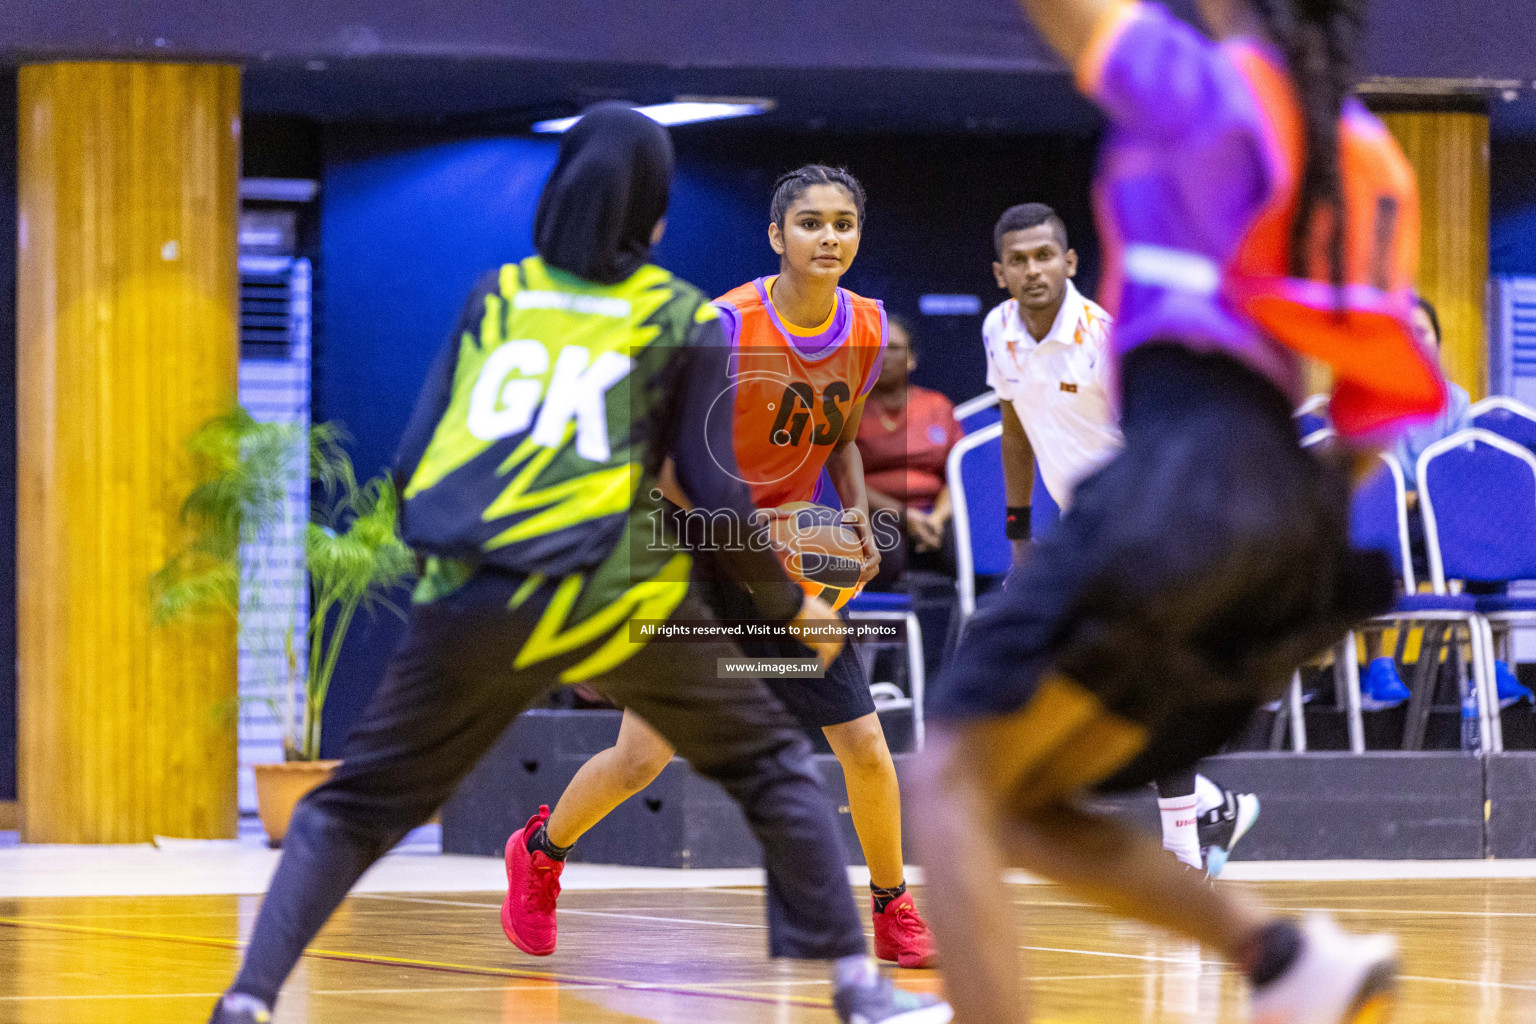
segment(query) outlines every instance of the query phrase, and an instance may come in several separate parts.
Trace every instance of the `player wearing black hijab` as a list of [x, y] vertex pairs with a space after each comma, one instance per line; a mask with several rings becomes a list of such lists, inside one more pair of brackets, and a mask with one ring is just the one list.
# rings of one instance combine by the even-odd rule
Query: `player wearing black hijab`
[[[670, 455], [682, 487], [696, 506], [733, 519], [742, 541], [719, 553], [728, 572], [750, 583], [764, 617], [798, 626], [834, 613], [790, 582], [768, 548], [733, 460], [729, 417], [708, 417], [712, 403], [731, 390], [724, 336], [704, 294], [647, 261], [666, 208], [673, 153], [665, 130], [627, 107], [595, 106], [566, 136], [539, 205], [535, 231], [538, 256], [499, 268], [480, 281], [430, 375], [396, 458], [404, 538], [426, 561], [404, 638], [331, 780], [299, 803], [237, 979], [214, 1009], [212, 1024], [263, 1024], [294, 963], [364, 870], [437, 809], [517, 714], [553, 685], [593, 681], [643, 717], [739, 802], [763, 847], [768, 867], [769, 944], [773, 956], [831, 960], [841, 1019], [878, 1024], [945, 1024], [948, 1006], [897, 991], [875, 972], [845, 874], [834, 809], [809, 763], [810, 745], [761, 680], [716, 678], [717, 659], [740, 653], [726, 642], [654, 646], [630, 638], [630, 619], [710, 619], [690, 585], [691, 557], [674, 535], [655, 536], [661, 463]], [[824, 661], [837, 654], [837, 640], [818, 642]]]

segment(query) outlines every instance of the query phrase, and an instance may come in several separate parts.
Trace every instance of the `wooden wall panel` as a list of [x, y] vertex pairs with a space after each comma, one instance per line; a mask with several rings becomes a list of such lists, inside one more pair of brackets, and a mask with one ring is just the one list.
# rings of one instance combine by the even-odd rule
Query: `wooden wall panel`
[[221, 621], [161, 628], [150, 621], [147, 580], [181, 541], [178, 509], [194, 478], [184, 442], [198, 425], [236, 400], [238, 356], [237, 245], [240, 83], [234, 66], [125, 63], [51, 63], [22, 67], [19, 76], [18, 482], [19, 781], [23, 839], [32, 842], [136, 842], [155, 836], [233, 837], [236, 826], [236, 646], [233, 625]]
[[1486, 114], [1465, 112], [1410, 112], [1383, 114], [1383, 120], [1396, 137], [1417, 172], [1421, 198], [1422, 230], [1420, 289], [1437, 307], [1443, 327], [1442, 359], [1449, 378], [1467, 389], [1474, 402], [1488, 393], [1488, 343], [1484, 319], [1489, 263], [1489, 121]]

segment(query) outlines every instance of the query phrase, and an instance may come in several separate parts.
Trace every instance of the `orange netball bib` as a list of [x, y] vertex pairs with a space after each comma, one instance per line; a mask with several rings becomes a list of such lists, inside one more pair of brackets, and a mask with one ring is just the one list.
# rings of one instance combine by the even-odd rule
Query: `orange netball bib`
[[1439, 365], [1414, 341], [1410, 324], [1420, 231], [1417, 186], [1412, 169], [1388, 131], [1355, 100], [1347, 100], [1339, 128], [1341, 171], [1344, 196], [1344, 288], [1330, 282], [1326, 241], [1333, 227], [1321, 217], [1311, 231], [1307, 278], [1290, 277], [1291, 228], [1298, 202], [1305, 143], [1302, 113], [1287, 75], [1257, 51], [1245, 46], [1237, 50], [1237, 63], [1272, 127], [1271, 171], [1277, 176], [1273, 200], [1258, 217], [1224, 275], [1224, 289], [1234, 304], [1283, 345], [1331, 366], [1337, 382], [1330, 409], [1334, 426], [1345, 436], [1366, 435], [1437, 415], [1446, 397]]
[[808, 332], [784, 324], [769, 300], [772, 278], [762, 278], [739, 287], [714, 301], [734, 346], [732, 368], [737, 389], [734, 420], [734, 447], [740, 476], [750, 485], [756, 506], [769, 509], [789, 502], [814, 500], [818, 478], [853, 409], [874, 384], [887, 337], [883, 304], [839, 288], [832, 318], [821, 328]]

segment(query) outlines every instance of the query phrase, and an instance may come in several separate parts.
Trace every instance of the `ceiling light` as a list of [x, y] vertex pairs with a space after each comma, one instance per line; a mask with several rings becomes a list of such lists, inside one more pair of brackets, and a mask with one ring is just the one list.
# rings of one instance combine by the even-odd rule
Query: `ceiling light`
[[[669, 126], [756, 115], [772, 110], [775, 105], [774, 101], [765, 99], [711, 99], [681, 98], [672, 102], [634, 108], [660, 124]], [[567, 130], [578, 121], [578, 116], [558, 119], [540, 121], [532, 124], [532, 131], [539, 133], [560, 133]]]

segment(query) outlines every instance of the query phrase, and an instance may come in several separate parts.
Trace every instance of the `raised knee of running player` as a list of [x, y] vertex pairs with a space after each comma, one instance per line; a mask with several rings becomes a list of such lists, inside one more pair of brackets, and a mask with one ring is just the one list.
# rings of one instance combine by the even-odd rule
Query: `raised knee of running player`
[[580, 769], [562, 794], [544, 827], [549, 843], [558, 849], [569, 848], [586, 832], [622, 802], [645, 788], [663, 771], [674, 755], [672, 746], [633, 712], [625, 711], [615, 746], [596, 754]]

